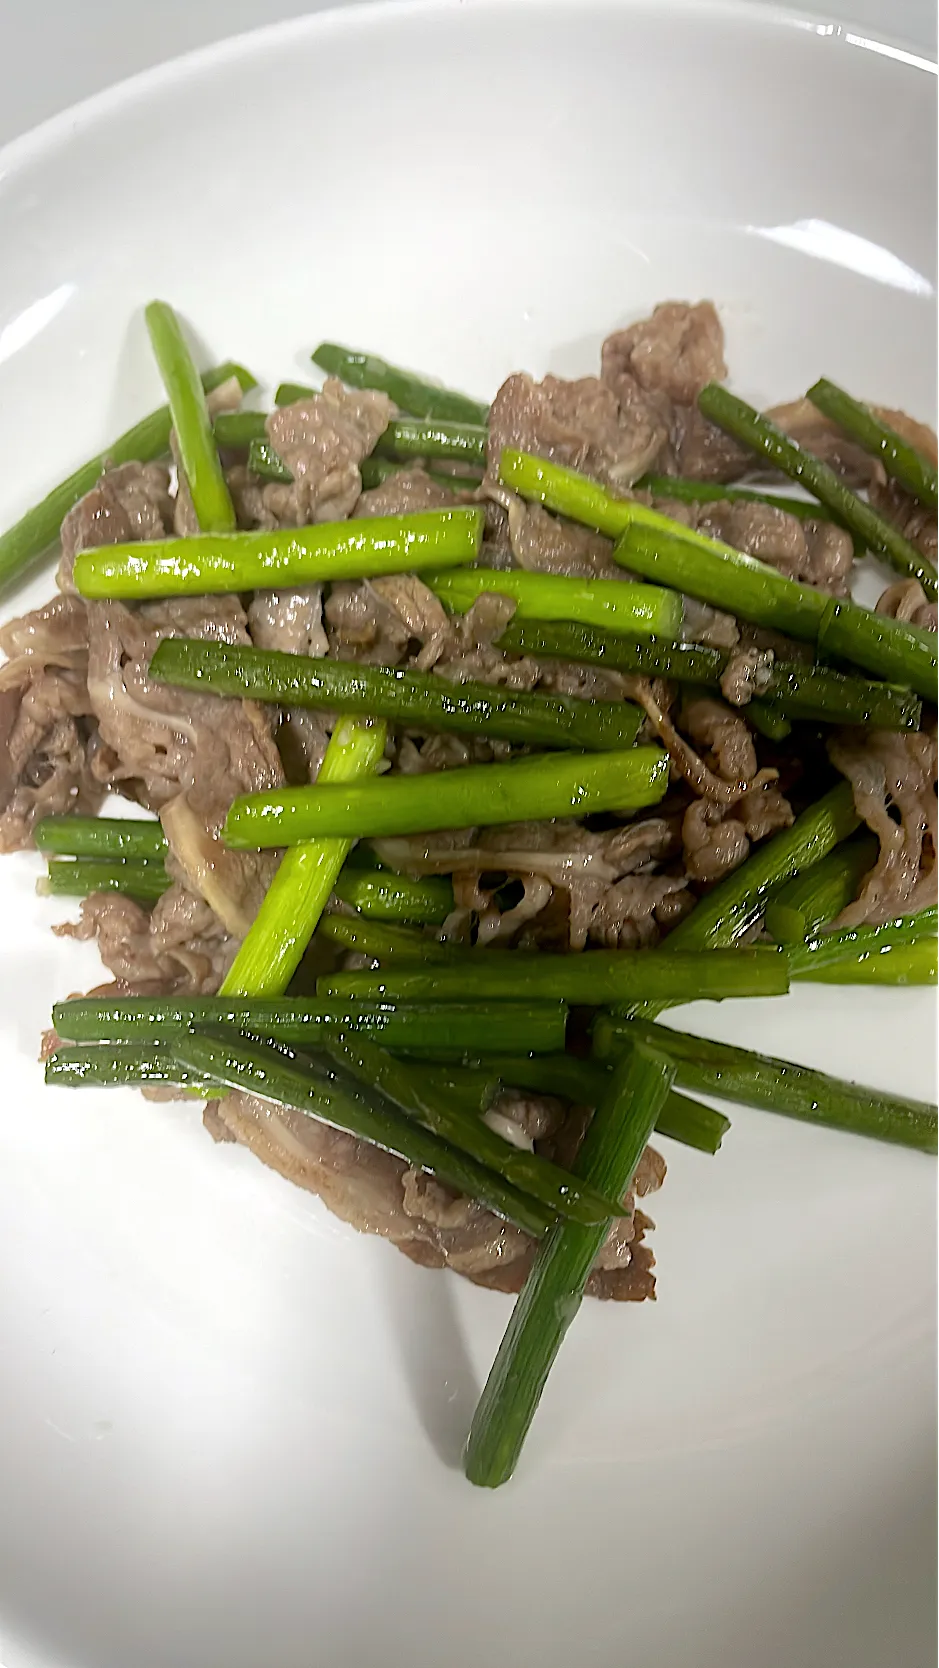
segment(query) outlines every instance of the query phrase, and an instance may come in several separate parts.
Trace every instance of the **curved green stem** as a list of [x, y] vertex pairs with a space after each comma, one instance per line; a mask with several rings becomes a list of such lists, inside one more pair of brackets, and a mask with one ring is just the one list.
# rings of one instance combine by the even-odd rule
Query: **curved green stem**
[[881, 419], [867, 406], [856, 400], [826, 378], [821, 378], [809, 389], [807, 399], [834, 422], [851, 438], [871, 454], [881, 460], [887, 473], [923, 504], [935, 510], [939, 504], [939, 478], [935, 464]]
[[194, 690], [297, 707], [384, 718], [393, 723], [435, 731], [480, 734], [523, 744], [605, 751], [628, 748], [635, 742], [643, 716], [638, 706], [622, 701], [601, 702], [567, 696], [510, 690], [480, 682], [453, 683], [436, 675], [186, 638], [167, 638], [160, 644], [149, 666], [153, 678]]
[[188, 484], [198, 525], [206, 533], [230, 533], [237, 527], [235, 511], [220, 462], [202, 385], [173, 309], [165, 302], [153, 301], [145, 308], [145, 317], [152, 348], [166, 389], [182, 467]]
[[[170, 408], [166, 405], [149, 414], [74, 472], [56, 487], [37, 505], [22, 516], [0, 539], [0, 592], [14, 584], [56, 543], [64, 516], [94, 485], [105, 470], [131, 461], [148, 462], [167, 454], [172, 423]], [[248, 370], [233, 362], [226, 362], [201, 376], [202, 387], [207, 393], [235, 376], [244, 392], [257, 385]]]
[[[606, 1237], [608, 1225], [591, 1228], [560, 1222], [548, 1233], [516, 1304], [475, 1414], [465, 1454], [467, 1479], [479, 1486], [498, 1487], [512, 1476], [553, 1363], [568, 1329], [577, 1314], [591, 1270]], [[661, 1058], [638, 1046], [613, 1070], [608, 1093], [597, 1109], [575, 1163], [575, 1171], [606, 1193], [622, 1196], [628, 1189], [674, 1077], [674, 1069]]]
[[709, 383], [698, 396], [698, 406], [704, 416], [801, 485], [834, 513], [874, 552], [903, 576], [916, 578], [933, 601], [937, 596], [937, 571], [900, 532], [852, 492], [832, 469], [792, 440], [778, 426], [717, 383]]
[[74, 583], [80, 595], [90, 598], [119, 598], [134, 601], [157, 597], [236, 592], [358, 578], [474, 561], [482, 535], [483, 511], [476, 507], [459, 507], [404, 516], [377, 517], [260, 532], [244, 532], [107, 546], [79, 552], [74, 563]]
[[[283, 856], [255, 920], [221, 986], [222, 996], [278, 996], [284, 993], [301, 960], [351, 848], [352, 838], [321, 838], [292, 848]], [[325, 784], [349, 783], [371, 774], [383, 757], [387, 731], [383, 721], [370, 724], [343, 719], [335, 727], [319, 770], [318, 781]]]
[[668, 756], [655, 747], [636, 747], [627, 752], [540, 755], [510, 763], [461, 767], [428, 775], [393, 775], [347, 788], [319, 786], [245, 795], [235, 800], [225, 821], [224, 838], [233, 848], [246, 849], [293, 844], [323, 835], [367, 838], [587, 814], [594, 811], [633, 811], [658, 802], [666, 791], [668, 772]]

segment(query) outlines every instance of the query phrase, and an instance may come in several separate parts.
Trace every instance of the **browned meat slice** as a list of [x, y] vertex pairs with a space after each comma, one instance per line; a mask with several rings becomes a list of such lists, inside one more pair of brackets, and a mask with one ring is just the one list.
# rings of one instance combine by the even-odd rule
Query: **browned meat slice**
[[[302, 589], [256, 592], [248, 606], [247, 623], [251, 639], [256, 647], [318, 658], [327, 654], [328, 642], [323, 623], [322, 586], [313, 586]], [[332, 725], [331, 718], [322, 713], [300, 708], [278, 709], [277, 745], [289, 780], [298, 784], [315, 780], [327, 747]]]
[[939, 556], [936, 512], [920, 504], [895, 481], [890, 480], [882, 483], [874, 483], [869, 490], [870, 502], [878, 512], [899, 529], [905, 538], [929, 561], [935, 566]]
[[568, 382], [550, 375], [538, 384], [528, 374], [518, 373], [509, 377], [499, 390], [490, 409], [488, 455], [490, 476], [497, 477], [502, 449], [513, 448], [537, 454], [600, 479], [616, 490], [624, 490], [651, 466], [666, 436], [663, 426], [642, 400], [625, 406], [611, 388], [594, 376]]
[[328, 379], [321, 393], [271, 412], [266, 425], [268, 437], [294, 478], [292, 484], [269, 483], [261, 488], [259, 501], [250, 478], [239, 473], [231, 483], [241, 515], [257, 525], [303, 525], [348, 517], [359, 499], [362, 490], [359, 463], [374, 449], [375, 443], [395, 413], [395, 407], [385, 395], [376, 392], [347, 390], [337, 379]]
[[542, 676], [539, 663], [530, 658], [507, 656], [495, 643], [515, 613], [515, 603], [510, 598], [494, 593], [483, 593], [464, 614], [449, 618], [445, 636], [430, 641], [414, 663], [420, 670], [431, 666], [440, 675], [454, 682], [474, 680], [503, 685], [510, 689], [531, 690]]
[[655, 308], [652, 316], [608, 337], [602, 349], [602, 376], [626, 410], [646, 410], [650, 424], [657, 424], [661, 440], [655, 456], [646, 467], [698, 479], [733, 480], [746, 470], [749, 459], [743, 450], [700, 414], [695, 401], [705, 383], [726, 377], [723, 349], [723, 331], [713, 303], [666, 302]]
[[727, 373], [723, 352], [723, 330], [712, 302], [706, 301], [695, 305], [671, 301], [658, 305], [650, 317], [607, 337], [602, 350], [602, 375], [618, 394], [620, 383], [624, 378], [647, 394], [662, 395], [679, 405], [692, 405], [707, 382], [723, 380]]
[[612, 560], [612, 542], [587, 528], [551, 515], [540, 505], [528, 505], [513, 496], [508, 509], [509, 533], [512, 553], [518, 566], [531, 571], [552, 573], [576, 577], [601, 577], [622, 580], [625, 576], [623, 570]]
[[714, 882], [740, 865], [749, 854], [750, 844], [745, 828], [736, 816], [728, 813], [727, 808], [710, 799], [701, 798], [692, 801], [685, 813], [682, 828], [686, 872], [690, 879], [707, 884]]
[[705, 884], [711, 884], [740, 865], [748, 855], [752, 845], [780, 829], [791, 826], [795, 816], [787, 799], [772, 785], [755, 786], [744, 794], [729, 808], [709, 798], [696, 799], [688, 806], [682, 821], [685, 873], [690, 880]]
[[114, 974], [121, 994], [143, 994], [184, 990], [200, 994], [216, 993], [232, 961], [237, 946], [207, 903], [181, 885], [174, 883], [150, 911], [132, 899], [118, 894], [95, 893], [81, 900], [79, 923], [65, 923], [52, 929], [60, 936], [84, 940], [95, 939], [104, 965]]
[[892, 583], [882, 594], [877, 604], [877, 612], [911, 623], [927, 630], [936, 631], [939, 621], [936, 603], [928, 601], [924, 590], [917, 579], [907, 579]]
[[686, 780], [696, 795], [727, 807], [734, 804], [752, 787], [759, 787], [778, 776], [775, 770], [757, 771], [753, 738], [744, 719], [716, 698], [698, 696], [686, 701], [681, 714], [681, 729], [704, 749], [707, 756], [701, 756], [677, 726], [669, 712], [672, 695], [671, 687], [660, 680], [634, 678], [631, 687], [631, 696], [646, 712], [649, 728], [669, 754], [674, 773]]
[[94, 733], [87, 687], [87, 624], [84, 604], [72, 595], [60, 595], [45, 606], [0, 627], [0, 647], [10, 657], [0, 670], [0, 852], [29, 845], [32, 827], [41, 816], [71, 811], [95, 811], [104, 791], [94, 773], [90, 747]]
[[435, 642], [443, 644], [450, 632], [449, 617], [436, 596], [417, 575], [404, 573], [378, 576], [371, 581], [372, 588], [382, 601], [394, 609], [407, 631], [409, 639], [418, 643], [422, 649]]
[[[921, 505], [896, 482], [885, 478], [876, 478], [871, 484], [869, 496], [874, 507], [901, 530], [904, 535], [934, 566], [937, 562], [937, 518], [935, 512]], [[901, 411], [875, 407], [878, 416], [926, 456], [934, 466], [937, 461], [937, 436], [932, 428], [909, 417]], [[928, 620], [915, 622], [932, 628]]]
[[29, 844], [33, 825], [42, 817], [68, 811], [90, 813], [97, 809], [104, 791], [92, 772], [88, 755], [88, 697], [84, 674], [57, 669], [40, 670], [34, 677], [21, 659], [16, 675], [6, 666], [0, 679], [0, 851], [19, 849]]
[[764, 693], [770, 682], [775, 658], [772, 651], [755, 647], [738, 648], [730, 656], [720, 680], [721, 691], [726, 701], [733, 706], [744, 706], [753, 698]]
[[684, 596], [683, 601], [683, 640], [711, 647], [734, 649], [740, 638], [740, 629], [735, 617], [690, 597]]
[[[835, 423], [823, 414], [806, 397], [771, 408], [766, 414], [804, 449], [819, 458], [843, 477], [854, 488], [868, 488], [876, 481], [882, 481], [885, 477], [882, 464], [845, 435]], [[753, 471], [759, 471], [759, 464], [751, 455], [750, 466]]]
[[74, 557], [79, 551], [103, 545], [164, 538], [173, 525], [174, 506], [169, 491], [169, 473], [163, 464], [130, 462], [104, 472], [97, 483], [66, 515], [61, 528], [62, 559], [58, 574], [58, 584], [64, 589], [70, 585]]
[[456, 498], [452, 490], [434, 481], [422, 467], [415, 466], [394, 474], [377, 487], [362, 492], [355, 506], [354, 513], [356, 517], [398, 515], [450, 507], [461, 500]]
[[[520, 937], [523, 943], [539, 942], [544, 916], [550, 916], [552, 942], [559, 924], [551, 907], [553, 893], [564, 896], [563, 936], [566, 946], [579, 951], [589, 942], [626, 948], [655, 943], [664, 922], [676, 920], [674, 899], [686, 889], [684, 877], [654, 872], [660, 864], [681, 852], [677, 828], [673, 820], [657, 817], [604, 833], [592, 832], [575, 823], [527, 823], [480, 831], [477, 837], [418, 837], [377, 841], [375, 850], [388, 865], [410, 874], [451, 873], [458, 909], [477, 916], [482, 942]], [[524, 897], [503, 909], [497, 897], [506, 877], [522, 880]], [[452, 922], [454, 935], [460, 937], [464, 922]]]
[[630, 676], [618, 673], [601, 666], [596, 667], [572, 662], [545, 660], [538, 663], [540, 671], [538, 688], [547, 692], [603, 701], [615, 701], [630, 697], [633, 692], [633, 680]]
[[[447, 1266], [469, 1278], [505, 1290], [518, 1290], [529, 1268], [534, 1245], [528, 1236], [474, 1202], [454, 1195], [425, 1172], [413, 1170], [393, 1156], [296, 1112], [244, 1094], [231, 1094], [212, 1107], [211, 1133], [232, 1136], [285, 1178], [318, 1195], [333, 1213], [359, 1230], [387, 1238], [416, 1262], [432, 1267]], [[601, 1254], [587, 1291], [620, 1299], [653, 1296], [652, 1256], [638, 1253], [643, 1226], [638, 1212], [617, 1224]], [[637, 1176], [637, 1193], [660, 1186], [664, 1165], [651, 1153]]]
[[266, 650], [275, 650], [319, 658], [327, 653], [328, 646], [323, 621], [322, 585], [315, 585], [300, 589], [255, 592], [247, 610], [247, 629], [254, 646]]
[[84, 604], [74, 593], [55, 595], [50, 602], [27, 614], [5, 622], [0, 628], [0, 649], [13, 664], [21, 657], [28, 657], [32, 670], [53, 666], [83, 671], [87, 668], [87, 624]]
[[702, 695], [686, 699], [681, 716], [681, 725], [691, 739], [707, 752], [708, 761], [725, 782], [750, 784], [756, 776], [757, 762], [753, 737], [745, 721], [717, 698]]
[[247, 643], [245, 615], [236, 598], [216, 597], [149, 603], [134, 611], [117, 602], [90, 604], [88, 694], [109, 757], [98, 761], [113, 786], [161, 814], [170, 848], [172, 869], [212, 906], [230, 933], [244, 935], [256, 911], [271, 869], [254, 854], [236, 853], [224, 847], [217, 835], [232, 800], [238, 793], [277, 786], [284, 776], [271, 731], [270, 715], [253, 703], [199, 695], [150, 681], [148, 664], [159, 642], [168, 634], [182, 634], [219, 641]]
[[362, 663], [395, 666], [407, 658], [410, 638], [406, 625], [392, 605], [386, 602], [367, 581], [341, 581], [332, 585], [325, 604], [324, 615], [330, 655], [338, 659], [354, 659]]
[[846, 531], [827, 521], [804, 521], [773, 506], [743, 501], [733, 502], [722, 501], [701, 506], [696, 525], [700, 531], [776, 568], [790, 578], [801, 581], [838, 596], [847, 596], [854, 558], [852, 539]]
[[865, 878], [856, 901], [844, 910], [835, 925], [848, 927], [866, 923], [875, 924], [934, 905], [937, 900], [937, 748], [935, 735], [852, 729], [841, 732], [829, 742], [829, 754], [837, 769], [850, 780], [858, 814], [879, 838], [880, 850], [876, 865]]

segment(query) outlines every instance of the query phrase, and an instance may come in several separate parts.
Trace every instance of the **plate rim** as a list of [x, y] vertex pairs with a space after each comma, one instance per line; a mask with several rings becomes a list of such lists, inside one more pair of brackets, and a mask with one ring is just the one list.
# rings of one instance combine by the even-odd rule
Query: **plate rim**
[[352, 33], [380, 21], [393, 25], [401, 19], [426, 16], [503, 14], [506, 8], [582, 13], [587, 7], [598, 12], [633, 12], [661, 18], [663, 13], [734, 21], [749, 31], [771, 33], [783, 29], [815, 36], [836, 50], [866, 49], [892, 59], [917, 72], [939, 76], [939, 60], [927, 56], [909, 37], [863, 24], [832, 20], [827, 10], [788, 5], [782, 0], [756, 5], [753, 0], [357, 0], [345, 6], [340, 1], [321, 10], [243, 30], [169, 58], [123, 78], [65, 107], [0, 146], [0, 197], [7, 181], [63, 143], [116, 114], [135, 100], [157, 94], [177, 80], [192, 78], [214, 65], [224, 65], [268, 44], [308, 36]]

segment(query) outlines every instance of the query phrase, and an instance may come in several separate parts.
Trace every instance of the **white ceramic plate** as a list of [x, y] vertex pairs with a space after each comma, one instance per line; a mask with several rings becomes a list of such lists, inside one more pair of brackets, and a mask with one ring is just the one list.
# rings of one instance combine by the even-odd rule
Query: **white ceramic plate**
[[[49, 936], [59, 909], [32, 896], [35, 858], [0, 864], [3, 1089], [0, 1128], [0, 1654], [5, 1668], [259, 1668], [467, 1668], [482, 1661], [668, 1668], [913, 1668], [933, 1660], [933, 1165], [926, 1159], [740, 1111], [719, 1160], [669, 1148], [670, 1177], [655, 1206], [659, 1301], [636, 1309], [586, 1305], [553, 1376], [517, 1479], [497, 1496], [472, 1492], [457, 1465], [476, 1394], [508, 1316], [508, 1301], [414, 1266], [380, 1242], [356, 1236], [237, 1148], [214, 1148], [193, 1110], [149, 1106], [132, 1094], [43, 1092], [34, 1052], [52, 999], [98, 978], [97, 957]], [[735, 383], [756, 401], [798, 394], [820, 373], [929, 417], [934, 393], [933, 85], [927, 65], [851, 33], [727, 6], [502, 3], [391, 6], [311, 19], [216, 48], [106, 94], [0, 155], [0, 507], [3, 523], [159, 397], [139, 310], [151, 295], [170, 297], [199, 331], [209, 358], [236, 353], [273, 381], [302, 369], [320, 336], [362, 343], [487, 395], [510, 369], [591, 371], [603, 335], [664, 297], [712, 295], [721, 303]], [[688, 1010], [682, 1022], [880, 1085], [931, 1095], [932, 993], [803, 990], [785, 1001]]]

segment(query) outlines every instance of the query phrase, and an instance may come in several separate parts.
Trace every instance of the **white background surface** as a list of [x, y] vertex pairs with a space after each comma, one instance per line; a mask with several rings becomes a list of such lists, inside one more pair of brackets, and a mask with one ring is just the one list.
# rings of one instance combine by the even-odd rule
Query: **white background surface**
[[[0, 0], [0, 145], [58, 111], [108, 85], [162, 61], [228, 36], [266, 24], [328, 9], [314, 0], [162, 0], [155, 5], [152, 0]], [[935, 55], [937, 10], [935, 0], [804, 0], [802, 10], [829, 20], [858, 24]], [[359, 0], [331, 0], [335, 8], [356, 4]]]

